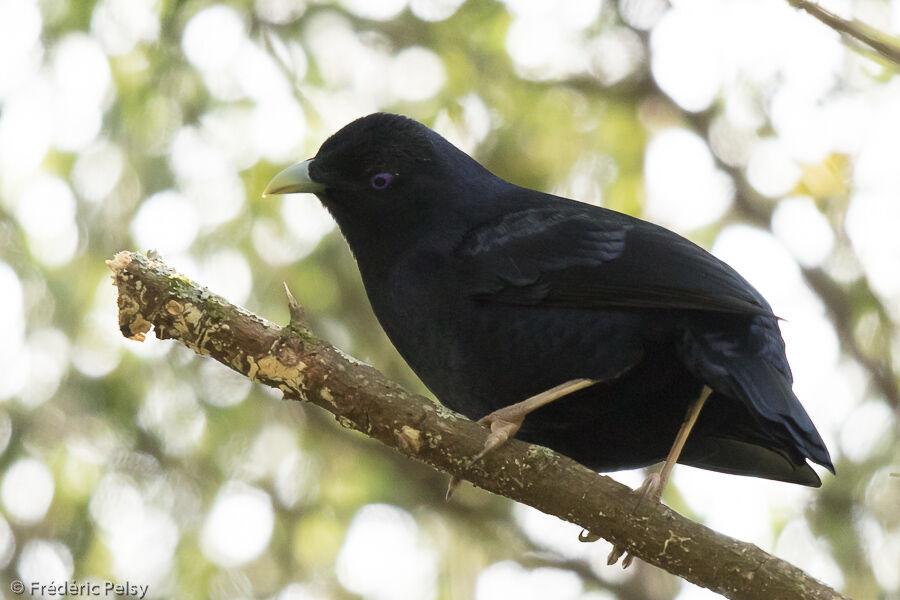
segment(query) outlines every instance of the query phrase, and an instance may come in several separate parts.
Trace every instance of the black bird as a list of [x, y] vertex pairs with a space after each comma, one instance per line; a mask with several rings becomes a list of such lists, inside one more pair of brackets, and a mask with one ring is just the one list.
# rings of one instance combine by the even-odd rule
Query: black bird
[[647, 466], [668, 458], [663, 475], [650, 478], [644, 491], [658, 499], [674, 461], [710, 470], [814, 486], [822, 485], [807, 459], [834, 471], [827, 448], [792, 390], [792, 377], [776, 318], [766, 300], [732, 268], [688, 240], [661, 227], [611, 210], [520, 187], [501, 179], [424, 125], [402, 116], [379, 113], [356, 120], [328, 138], [314, 158], [288, 168], [273, 179], [264, 194], [314, 192], [336, 220], [355, 257], [374, 313], [401, 355], [444, 405], [492, 426], [486, 452], [512, 435], [552, 448], [599, 472]]

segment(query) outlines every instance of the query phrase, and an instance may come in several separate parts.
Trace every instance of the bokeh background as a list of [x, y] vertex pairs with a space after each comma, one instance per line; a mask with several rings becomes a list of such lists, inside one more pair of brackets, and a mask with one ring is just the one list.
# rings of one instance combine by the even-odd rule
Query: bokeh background
[[[859, 599], [900, 599], [900, 477], [898, 429], [900, 345], [900, 87], [898, 68], [842, 41], [836, 33], [781, 0], [504, 0], [179, 1], [171, 0], [0, 0], [0, 597], [11, 597], [9, 582], [111, 581], [150, 585], [150, 597], [234, 599], [519, 600], [697, 599], [714, 595], [639, 562], [627, 571], [604, 565], [609, 543], [578, 544], [576, 527], [465, 485], [450, 504], [442, 501], [446, 477], [338, 426], [319, 409], [288, 401], [171, 342], [129, 342], [116, 331], [115, 293], [103, 261], [122, 249], [157, 249], [171, 265], [232, 300], [278, 323], [288, 320], [281, 282], [286, 280], [322, 336], [419, 392], [422, 388], [380, 331], [365, 298], [352, 258], [329, 217], [311, 195], [260, 199], [266, 181], [286, 164], [311, 156], [326, 137], [352, 119], [380, 109], [403, 112], [433, 127], [507, 180], [641, 216], [681, 232], [732, 264], [769, 298], [782, 324], [798, 393], [833, 453], [838, 474], [817, 490], [678, 467], [666, 499], [672, 507], [725, 533], [758, 544]], [[833, 0], [824, 6], [900, 34], [900, 0]], [[644, 474], [624, 471], [615, 477], [634, 486]]]

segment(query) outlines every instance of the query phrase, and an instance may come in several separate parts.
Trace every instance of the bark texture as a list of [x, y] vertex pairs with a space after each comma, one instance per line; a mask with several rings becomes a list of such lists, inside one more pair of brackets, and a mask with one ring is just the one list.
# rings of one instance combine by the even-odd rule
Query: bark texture
[[644, 561], [731, 599], [837, 599], [845, 597], [792, 565], [752, 545], [724, 536], [659, 504], [645, 503], [637, 513], [632, 512], [638, 498], [629, 488], [545, 448], [513, 440], [473, 466], [469, 459], [483, 447], [487, 432], [485, 428], [421, 396], [406, 391], [373, 368], [351, 358], [309, 331], [300, 307], [288, 292], [291, 322], [283, 328], [237, 306], [170, 269], [158, 256], [122, 251], [108, 262], [118, 289], [119, 327], [124, 336], [141, 341], [152, 327], [159, 339], [174, 339], [202, 355], [207, 355], [253, 380], [280, 389], [287, 398], [308, 401], [334, 414], [341, 426], [355, 429], [409, 456], [486, 489], [577, 524], [619, 546]]

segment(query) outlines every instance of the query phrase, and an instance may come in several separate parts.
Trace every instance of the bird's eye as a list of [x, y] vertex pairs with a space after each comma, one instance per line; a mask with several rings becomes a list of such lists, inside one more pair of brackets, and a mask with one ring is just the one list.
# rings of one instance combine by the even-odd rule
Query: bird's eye
[[370, 180], [370, 183], [373, 188], [377, 190], [383, 190], [389, 186], [394, 176], [390, 173], [384, 172], [386, 173], [379, 173], [372, 176]]

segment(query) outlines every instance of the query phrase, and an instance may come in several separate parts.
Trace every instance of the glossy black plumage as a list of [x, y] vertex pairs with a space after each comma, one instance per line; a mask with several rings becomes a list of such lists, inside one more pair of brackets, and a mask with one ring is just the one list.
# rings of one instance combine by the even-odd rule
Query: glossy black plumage
[[306, 169], [321, 201], [335, 217], [356, 258], [374, 311], [396, 348], [442, 403], [474, 419], [569, 380], [586, 377], [603, 381], [541, 408], [526, 418], [517, 438], [551, 447], [600, 472], [643, 466], [663, 460], [691, 402], [706, 384], [713, 390], [678, 462], [712, 470], [819, 486], [820, 482], [807, 458], [834, 471], [826, 447], [791, 389], [792, 379], [776, 319], [764, 298], [733, 269], [689, 241], [665, 229], [613, 211], [518, 187], [495, 176], [428, 128], [405, 117], [377, 113], [351, 123], [327, 140]]

